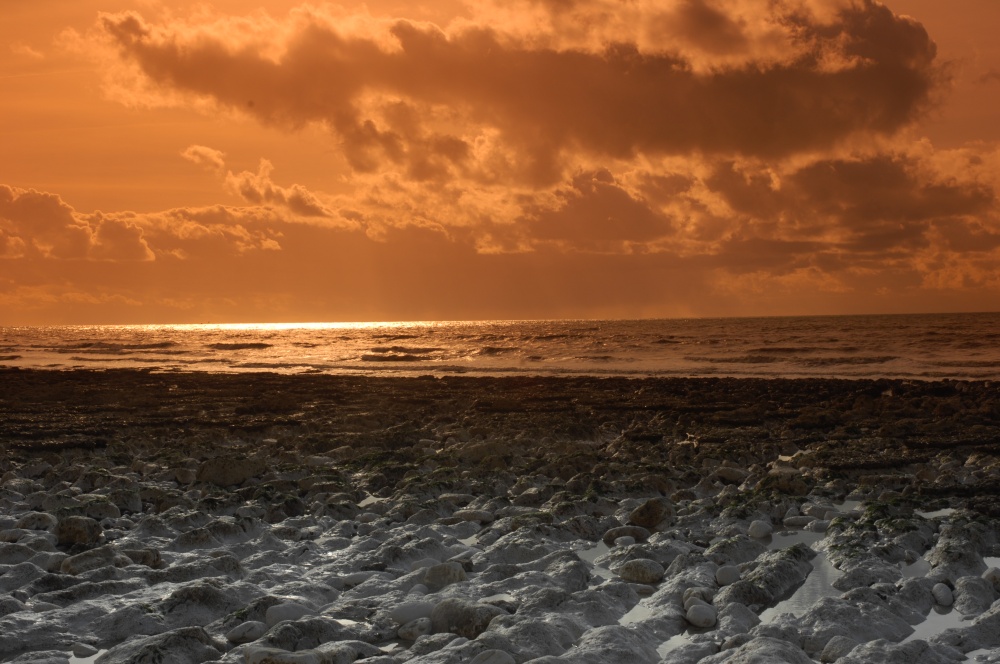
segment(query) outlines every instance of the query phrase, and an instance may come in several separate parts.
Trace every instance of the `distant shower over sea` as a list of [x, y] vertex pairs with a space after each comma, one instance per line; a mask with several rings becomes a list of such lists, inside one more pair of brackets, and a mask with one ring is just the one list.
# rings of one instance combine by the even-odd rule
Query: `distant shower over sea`
[[156, 371], [256, 372], [386, 375], [509, 375], [686, 376], [1000, 379], [1000, 313], [888, 315], [642, 320], [602, 320], [186, 325], [0, 327], [0, 366], [63, 370], [78, 369], [145, 368]]

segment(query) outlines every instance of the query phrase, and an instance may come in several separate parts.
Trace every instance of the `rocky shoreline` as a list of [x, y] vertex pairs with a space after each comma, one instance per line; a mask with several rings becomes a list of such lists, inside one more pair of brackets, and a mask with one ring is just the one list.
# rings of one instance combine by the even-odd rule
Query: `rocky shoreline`
[[928, 664], [966, 660], [1000, 662], [1000, 542], [1000, 392], [992, 382], [474, 377], [369, 378], [304, 375], [0, 370], [0, 662], [161, 662], [507, 664], [666, 662], [898, 662]]

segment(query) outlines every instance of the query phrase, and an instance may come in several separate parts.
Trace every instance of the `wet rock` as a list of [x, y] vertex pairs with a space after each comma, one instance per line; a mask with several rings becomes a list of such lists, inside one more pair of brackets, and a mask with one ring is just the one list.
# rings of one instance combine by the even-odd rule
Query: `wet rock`
[[283, 602], [268, 608], [265, 613], [265, 622], [269, 628], [283, 621], [294, 621], [305, 616], [316, 614], [314, 610], [302, 604], [295, 602]]
[[772, 525], [768, 522], [756, 520], [749, 525], [747, 533], [750, 537], [759, 539], [767, 537], [771, 535], [773, 531]]
[[858, 641], [848, 636], [838, 636], [833, 637], [828, 641], [819, 656], [819, 661], [826, 663], [835, 662], [849, 653], [858, 645]]
[[88, 548], [96, 546], [102, 537], [103, 530], [98, 522], [91, 518], [83, 516], [69, 516], [59, 520], [55, 530], [55, 534], [59, 545], [67, 547], [77, 546]]
[[260, 475], [267, 469], [267, 461], [263, 458], [235, 458], [227, 456], [207, 460], [200, 465], [197, 474], [197, 481], [210, 483], [222, 487], [229, 487], [243, 484], [247, 480]]
[[471, 639], [475, 638], [485, 631], [492, 619], [508, 613], [502, 609], [492, 605], [470, 602], [456, 598], [444, 599], [434, 607], [431, 616], [434, 632], [448, 632]]
[[312, 649], [303, 650], [295, 652], [269, 647], [257, 646], [251, 646], [244, 650], [244, 664], [323, 664], [321, 656]]
[[650, 530], [654, 529], [660, 523], [675, 516], [675, 511], [671, 502], [663, 498], [654, 498], [648, 500], [630, 513], [628, 520], [629, 524]]
[[705, 556], [720, 565], [736, 565], [754, 560], [768, 549], [758, 541], [747, 536], [739, 535], [721, 540], [711, 545], [705, 552]]
[[173, 627], [182, 627], [206, 625], [242, 607], [244, 603], [224, 584], [218, 580], [207, 579], [197, 581], [176, 589], [161, 602], [160, 609], [167, 623]]
[[2, 597], [0, 600], [0, 617], [2, 617], [20, 611], [25, 610], [26, 606], [22, 601], [12, 597]]
[[487, 525], [493, 522], [495, 518], [492, 512], [486, 510], [465, 509], [455, 511], [452, 516], [465, 521], [474, 521], [482, 524]]
[[123, 563], [122, 557], [112, 545], [105, 545], [82, 553], [65, 558], [60, 565], [60, 571], [65, 574], [76, 575], [106, 566]]
[[935, 601], [939, 605], [946, 607], [950, 607], [954, 602], [954, 597], [952, 589], [947, 585], [943, 583], [938, 583], [933, 586], [931, 591]]
[[262, 637], [267, 632], [268, 627], [264, 622], [256, 621], [246, 621], [238, 625], [226, 633], [226, 639], [235, 644], [241, 644], [253, 642]]
[[868, 587], [877, 583], [891, 583], [896, 581], [902, 576], [899, 567], [876, 558], [868, 558], [856, 564], [833, 582], [833, 587], [844, 592], [859, 587]]
[[654, 560], [644, 559], [637, 559], [627, 561], [618, 568], [618, 572], [619, 577], [626, 581], [635, 583], [648, 584], [654, 584], [659, 582], [663, 578], [665, 570], [663, 566]]
[[612, 528], [604, 533], [602, 539], [605, 544], [609, 546], [613, 545], [616, 539], [627, 536], [632, 537], [638, 542], [644, 542], [648, 540], [650, 533], [647, 529], [642, 527], [641, 526], [623, 526]]
[[423, 577], [423, 581], [432, 592], [436, 592], [449, 585], [467, 580], [467, 575], [463, 566], [457, 562], [447, 562], [434, 565], [427, 568]]
[[971, 576], [960, 577], [955, 583], [954, 598], [954, 608], [965, 616], [973, 616], [978, 615], [988, 610], [997, 597], [997, 593], [990, 582], [983, 577]]
[[990, 583], [996, 593], [1000, 594], [1000, 568], [994, 567], [989, 567], [982, 575], [983, 579]]
[[272, 647], [287, 650], [293, 650], [305, 648], [313, 648], [329, 642], [351, 640], [357, 638], [359, 632], [356, 628], [322, 616], [307, 616], [296, 620], [280, 622], [269, 630], [258, 642], [261, 646]]
[[402, 625], [420, 618], [429, 618], [435, 605], [431, 602], [420, 600], [413, 600], [400, 603], [392, 608], [389, 612], [390, 619], [398, 625]]
[[950, 664], [957, 662], [965, 661], [964, 654], [952, 648], [928, 643], [922, 640], [916, 640], [901, 644], [892, 643], [884, 639], [880, 639], [857, 646], [845, 656], [836, 661], [840, 664], [869, 664], [875, 662], [882, 664]]
[[44, 512], [30, 512], [22, 516], [17, 521], [15, 527], [19, 529], [32, 530], [40, 530], [49, 531], [54, 529], [58, 522], [57, 518], [51, 514]]
[[907, 622], [891, 611], [884, 604], [862, 601], [852, 602], [842, 598], [824, 597], [812, 606], [796, 623], [796, 627], [802, 632], [808, 634], [819, 650], [834, 636], [849, 636], [863, 642], [884, 637], [898, 642], [913, 633], [913, 629]]
[[702, 664], [778, 664], [813, 664], [813, 660], [798, 646], [784, 641], [768, 637], [757, 637], [735, 649], [725, 651], [705, 658], [701, 660]]
[[714, 608], [706, 604], [695, 604], [686, 611], [685, 619], [695, 627], [706, 628], [714, 626], [717, 621], [717, 615]]
[[400, 626], [397, 632], [399, 638], [409, 641], [414, 641], [418, 638], [432, 633], [433, 629], [432, 620], [428, 617], [421, 617], [410, 621]]
[[738, 567], [731, 565], [725, 565], [716, 569], [716, 581], [721, 586], [727, 586], [733, 584], [741, 579], [741, 574]]
[[571, 662], [583, 664], [641, 664], [659, 662], [660, 658], [655, 649], [652, 635], [644, 635], [619, 625], [608, 625], [595, 628], [586, 632], [575, 646], [555, 662]]
[[508, 653], [501, 650], [492, 649], [481, 652], [471, 660], [470, 664], [516, 664], [516, 660]]
[[46, 574], [44, 570], [29, 562], [25, 562], [8, 567], [0, 573], [0, 592], [9, 593], [25, 586], [40, 578]]
[[38, 552], [24, 544], [14, 543], [8, 543], [6, 544], [0, 544], [0, 564], [13, 565], [26, 562], [34, 557]]
[[138, 636], [112, 648], [101, 657], [102, 664], [132, 664], [140, 662], [169, 662], [173, 664], [198, 664], [202, 662], [219, 660], [222, 651], [202, 627], [187, 627], [152, 636]]

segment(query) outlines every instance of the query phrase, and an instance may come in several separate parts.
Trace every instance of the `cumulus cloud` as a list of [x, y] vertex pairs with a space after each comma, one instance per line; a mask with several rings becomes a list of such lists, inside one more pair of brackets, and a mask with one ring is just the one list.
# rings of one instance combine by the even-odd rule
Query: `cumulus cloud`
[[[538, 3], [538, 10], [550, 18], [541, 32], [503, 30], [505, 23], [460, 22], [446, 28], [403, 20], [348, 20], [320, 10], [302, 8], [280, 21], [264, 16], [217, 21], [198, 25], [180, 21], [147, 22], [136, 13], [103, 14], [100, 24], [124, 61], [157, 87], [239, 109], [268, 124], [295, 127], [314, 122], [326, 124], [340, 138], [349, 160], [359, 170], [437, 150], [440, 168], [460, 164], [474, 139], [489, 130], [499, 131], [518, 156], [520, 172], [542, 184], [557, 179], [559, 152], [574, 149], [616, 159], [641, 154], [707, 154], [777, 156], [828, 148], [850, 138], [891, 134], [913, 122], [927, 105], [939, 75], [935, 46], [921, 26], [870, 0], [842, 3], [828, 17], [804, 10], [808, 2], [769, 2], [762, 27], [743, 3], [709, 3], [702, 0], [684, 0], [657, 14], [650, 3], [637, 3], [648, 21], [626, 24], [614, 20], [600, 45], [574, 37], [605, 18], [611, 8], [603, 2]], [[736, 58], [704, 65], [699, 54], [724, 51], [732, 43]], [[417, 111], [403, 129], [392, 117], [402, 104]], [[437, 131], [434, 124], [446, 122], [452, 131]]]
[[246, 207], [213, 206], [204, 208], [179, 208], [153, 213], [138, 213], [129, 211], [80, 213], [55, 194], [0, 185], [0, 258], [116, 262], [151, 262], [163, 257], [185, 259], [194, 256], [242, 255], [254, 251], [280, 250], [281, 226], [291, 221], [288, 216], [273, 208], [260, 206]]
[[446, 270], [403, 254], [447, 255], [468, 271], [482, 265], [533, 265], [541, 278], [559, 279], [544, 265], [574, 265], [565, 274], [588, 274], [587, 260], [630, 276], [632, 284], [673, 270], [721, 295], [804, 292], [851, 293], [884, 281], [884, 288], [996, 288], [1000, 262], [1000, 153], [983, 146], [945, 152], [912, 140], [912, 128], [947, 86], [934, 43], [920, 24], [870, 0], [509, 0], [475, 3], [466, 17], [443, 26], [328, 7], [300, 7], [279, 18], [260, 12], [237, 18], [203, 11], [187, 19], [167, 12], [147, 19], [134, 12], [101, 15], [94, 43], [104, 48], [117, 99], [136, 105], [186, 105], [230, 114], [291, 133], [311, 124], [327, 130], [332, 148], [330, 187], [280, 183], [268, 158], [255, 170], [231, 171], [221, 150], [193, 144], [181, 156], [217, 176], [224, 190], [243, 199], [244, 207], [179, 208], [158, 213], [78, 214], [55, 197], [46, 199], [53, 231], [32, 237], [13, 224], [0, 226], [0, 255], [141, 259], [141, 241], [156, 258], [194, 259], [216, 255], [248, 261], [287, 259], [296, 271], [326, 250], [360, 270], [374, 270], [357, 256], [420, 267], [439, 276]]
[[225, 167], [224, 152], [209, 147], [198, 145], [191, 145], [182, 152], [181, 156], [187, 160], [211, 171], [223, 171]]
[[12, 258], [31, 256], [54, 259], [80, 259], [117, 261], [122, 260], [153, 260], [154, 256], [145, 240], [142, 230], [133, 224], [103, 218], [99, 213], [88, 217], [78, 214], [57, 195], [30, 189], [19, 189], [0, 184], [0, 230], [4, 235], [5, 257]]
[[257, 173], [246, 171], [236, 174], [228, 171], [225, 182], [228, 187], [248, 202], [255, 205], [276, 204], [287, 208], [295, 214], [304, 217], [331, 217], [335, 215], [323, 205], [316, 195], [296, 183], [287, 188], [276, 185], [271, 178], [273, 167], [270, 161], [262, 158]]

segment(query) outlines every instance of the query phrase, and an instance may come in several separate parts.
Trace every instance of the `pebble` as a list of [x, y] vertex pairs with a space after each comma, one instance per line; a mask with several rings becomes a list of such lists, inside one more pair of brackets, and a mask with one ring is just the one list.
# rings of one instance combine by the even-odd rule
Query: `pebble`
[[756, 520], [749, 525], [747, 533], [750, 537], [759, 539], [767, 537], [771, 535], [773, 531], [772, 525], [768, 522]]
[[717, 615], [714, 608], [704, 603], [699, 603], [691, 606], [687, 611], [685, 617], [687, 621], [696, 627], [702, 628], [706, 628], [714, 626], [717, 620]]
[[727, 586], [732, 584], [741, 579], [741, 574], [738, 567], [729, 565], [719, 567], [716, 571], [715, 577], [717, 582], [720, 586]]
[[952, 589], [947, 585], [943, 583], [936, 583], [931, 590], [932, 596], [937, 604], [944, 607], [950, 607], [954, 602], [954, 595]]

